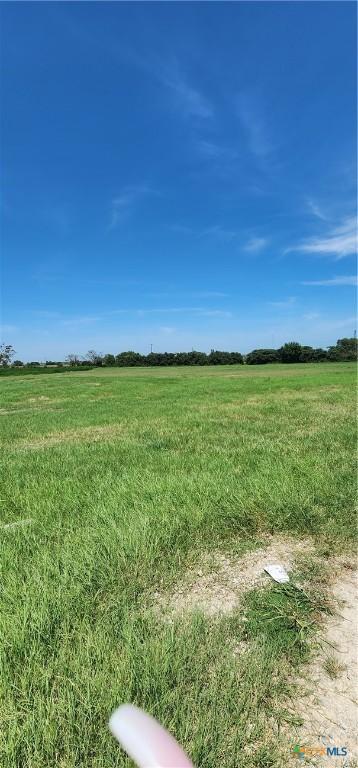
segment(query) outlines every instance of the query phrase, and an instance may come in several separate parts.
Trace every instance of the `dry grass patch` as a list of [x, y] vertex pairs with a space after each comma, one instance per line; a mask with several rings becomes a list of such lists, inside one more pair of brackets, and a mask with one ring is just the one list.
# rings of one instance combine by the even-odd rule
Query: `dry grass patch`
[[306, 426], [295, 429], [295, 434], [297, 438], [297, 436], [306, 438], [307, 437], [311, 437], [316, 435], [320, 433], [325, 429], [324, 425], [317, 426], [309, 425], [311, 426]]
[[47, 402], [51, 401], [51, 398], [47, 396], [43, 395], [41, 396], [31, 397], [24, 401], [22, 402], [33, 403]]
[[60, 413], [64, 411], [64, 408], [51, 407], [33, 406], [31, 407], [18, 408], [6, 409], [0, 409], [0, 416], [10, 416], [17, 415], [23, 413], [30, 414], [34, 414], [40, 412], [43, 414], [51, 413], [53, 412]]
[[126, 442], [129, 439], [126, 427], [118, 424], [110, 425], [84, 427], [74, 430], [68, 430], [61, 432], [52, 433], [35, 439], [27, 440], [23, 440], [17, 444], [20, 449], [31, 450], [44, 449], [68, 443], [91, 443], [114, 440], [121, 435], [126, 434]]

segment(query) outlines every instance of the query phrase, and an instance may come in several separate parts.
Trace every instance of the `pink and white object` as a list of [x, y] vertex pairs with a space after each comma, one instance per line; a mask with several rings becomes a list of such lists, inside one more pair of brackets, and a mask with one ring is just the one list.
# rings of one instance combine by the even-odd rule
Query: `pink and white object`
[[124, 704], [114, 711], [109, 721], [109, 727], [113, 735], [128, 754], [140, 768], [193, 768], [192, 763], [172, 736], [152, 717], [140, 709], [130, 704]]

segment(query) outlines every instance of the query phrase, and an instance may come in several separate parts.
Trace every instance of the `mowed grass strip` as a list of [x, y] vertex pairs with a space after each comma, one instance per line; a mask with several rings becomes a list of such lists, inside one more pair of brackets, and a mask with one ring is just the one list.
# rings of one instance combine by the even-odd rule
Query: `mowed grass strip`
[[[126, 759], [110, 738], [106, 725], [110, 711], [122, 701], [133, 701], [159, 717], [182, 741], [198, 766], [282, 766], [288, 764], [280, 727], [287, 717], [286, 698], [293, 669], [307, 656], [312, 623], [322, 606], [313, 593], [307, 598], [289, 590], [248, 596], [246, 623], [241, 608], [233, 616], [215, 619], [194, 613], [167, 626], [149, 609], [146, 599], [156, 586], [168, 589], [203, 552], [218, 551], [240, 554], [259, 546], [267, 534], [288, 533], [297, 537], [311, 537], [325, 553], [349, 549], [355, 533], [355, 370], [352, 364], [317, 365], [172, 369], [110, 369], [52, 376], [4, 378], [0, 382], [1, 392], [3, 525], [31, 517], [32, 525], [2, 529], [1, 615], [2, 655], [2, 723], [1, 766], [25, 768], [127, 765]], [[248, 643], [246, 653], [234, 652], [243, 642]]]

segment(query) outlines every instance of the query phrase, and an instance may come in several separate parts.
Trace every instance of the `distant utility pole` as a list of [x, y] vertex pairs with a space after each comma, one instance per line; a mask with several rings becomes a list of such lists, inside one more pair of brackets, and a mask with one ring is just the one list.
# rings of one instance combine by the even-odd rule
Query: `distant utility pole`
[[150, 347], [151, 348], [150, 351], [152, 354], [153, 348], [153, 344], [151, 344]]
[[356, 340], [357, 336], [357, 331], [355, 328], [354, 333], [354, 337]]

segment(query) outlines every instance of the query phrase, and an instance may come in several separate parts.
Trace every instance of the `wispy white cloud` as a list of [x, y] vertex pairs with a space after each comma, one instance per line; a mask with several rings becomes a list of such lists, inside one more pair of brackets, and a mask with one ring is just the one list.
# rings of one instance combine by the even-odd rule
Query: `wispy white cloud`
[[[124, 315], [125, 316], [144, 317], [153, 315], [190, 315], [198, 317], [231, 317], [233, 313], [225, 309], [200, 306], [180, 306], [154, 307], [144, 308], [117, 308], [98, 313], [97, 315], [68, 315], [64, 313], [41, 311], [32, 313], [35, 317], [39, 317], [51, 321], [51, 329], [53, 327], [74, 329], [82, 327], [91, 326], [102, 321], [107, 321], [112, 317]], [[213, 294], [217, 296], [221, 296], [224, 294]], [[13, 326], [7, 326], [8, 331]], [[3, 330], [7, 328], [3, 325]]]
[[357, 286], [357, 275], [353, 275], [351, 276], [338, 276], [333, 278], [327, 279], [308, 281], [303, 281], [301, 285], [314, 286], [334, 286]]
[[[316, 332], [321, 333], [334, 333], [339, 332], [343, 329], [346, 329], [349, 335], [352, 335], [354, 330], [356, 326], [356, 317], [352, 315], [348, 317], [340, 319], [338, 318], [327, 319], [327, 317], [320, 315], [315, 324], [315, 328]], [[327, 344], [331, 344], [333, 340], [329, 340]]]
[[[211, 225], [200, 229], [178, 224], [179, 225], [172, 225], [171, 229], [179, 234], [190, 235], [202, 239], [206, 238], [226, 242], [236, 241], [239, 242], [241, 231], [218, 224]], [[251, 236], [247, 242], [242, 247], [245, 252], [253, 254], [259, 253], [266, 248], [269, 243], [269, 238], [257, 236]]]
[[194, 235], [198, 233], [191, 227], [186, 225], [178, 224], [174, 224], [170, 226], [171, 230], [179, 234]]
[[261, 237], [252, 237], [246, 244], [244, 247], [244, 250], [249, 253], [258, 253], [266, 247], [269, 242], [267, 238]]
[[154, 307], [139, 309], [131, 310], [140, 316], [151, 314], [166, 314], [189, 313], [194, 313], [199, 312], [203, 309], [200, 307], [173, 307]]
[[207, 99], [196, 89], [183, 80], [181, 77], [177, 76], [175, 78], [168, 79], [165, 81], [168, 86], [175, 94], [177, 98], [179, 108], [185, 113], [190, 116], [198, 117], [207, 119], [213, 117], [213, 108]]
[[213, 118], [214, 113], [214, 109], [211, 103], [200, 90], [191, 83], [184, 75], [177, 61], [167, 61], [163, 59], [154, 58], [150, 61], [146, 61], [144, 66], [162, 85], [166, 87], [171, 94], [175, 107], [183, 117], [191, 117], [205, 119]]
[[159, 292], [146, 294], [147, 297], [159, 299], [174, 299], [180, 297], [188, 299], [207, 299], [228, 298], [229, 294], [222, 291], [202, 290], [184, 291], [178, 290], [174, 293], [173, 291], [169, 292]]
[[293, 307], [296, 303], [296, 297], [290, 296], [292, 297], [288, 297], [286, 300], [278, 301], [271, 301], [267, 303], [272, 307], [282, 309], [288, 309]]
[[10, 334], [16, 333], [18, 331], [18, 327], [14, 325], [10, 324], [1, 324], [0, 327], [0, 341], [2, 342], [7, 335]]
[[86, 326], [91, 325], [97, 322], [101, 318], [97, 316], [93, 316], [82, 315], [78, 316], [67, 318], [61, 320], [61, 325], [65, 327], [70, 327], [76, 328], [80, 326]]
[[318, 312], [313, 311], [311, 312], [310, 312], [303, 314], [303, 319], [305, 320], [312, 321], [316, 320], [321, 317], [321, 314]]
[[57, 319], [61, 317], [61, 313], [57, 311], [49, 310], [32, 310], [30, 313], [36, 317], [52, 320], [50, 319]]
[[198, 298], [224, 298], [228, 297], [229, 294], [219, 291], [197, 291], [199, 292], [194, 292], [190, 295], [194, 296]]
[[51, 328], [55, 326], [62, 327], [74, 327], [90, 325], [97, 322], [100, 318], [100, 316], [81, 315], [70, 315], [60, 311], [44, 310], [31, 310], [29, 315], [36, 319], [37, 318], [44, 321], [47, 321], [46, 325], [51, 325]]
[[214, 317], [223, 317], [227, 318], [232, 317], [232, 312], [224, 310], [202, 310], [199, 314], [201, 315], [199, 316]]
[[228, 317], [232, 314], [226, 310], [218, 309], [208, 309], [204, 307], [156, 307], [158, 308], [139, 309], [134, 311], [139, 315], [156, 314], [193, 314], [203, 316], [217, 316]]
[[212, 160], [219, 160], [217, 161], [226, 160], [235, 160], [238, 156], [238, 152], [228, 147], [223, 146], [218, 144], [211, 141], [203, 140], [198, 140], [196, 146], [200, 153], [205, 157]]
[[182, 291], [179, 289], [175, 291], [161, 291], [146, 293], [146, 297], [151, 299], [168, 300], [177, 300], [178, 298], [191, 299], [209, 299], [226, 298], [230, 295], [225, 292], [205, 290]]
[[209, 308], [198, 306], [173, 306], [171, 307], [157, 307], [141, 308], [119, 309], [110, 310], [104, 314], [108, 315], [106, 316], [128, 313], [129, 314], [133, 314], [139, 317], [144, 317], [150, 315], [165, 315], [178, 314], [213, 317], [230, 317], [233, 315], [230, 311], [219, 308]]
[[46, 223], [53, 229], [57, 236], [66, 236], [70, 231], [70, 219], [67, 207], [65, 204], [54, 204], [46, 208], [44, 212], [44, 218]]
[[206, 237], [210, 238], [212, 237], [217, 238], [221, 240], [229, 241], [235, 239], [238, 233], [234, 230], [228, 229], [220, 225], [212, 225], [212, 226], [205, 228], [198, 232], [199, 237]]
[[332, 256], [337, 260], [355, 254], [357, 249], [357, 227], [355, 217], [349, 217], [345, 219], [341, 225], [330, 230], [320, 237], [314, 237], [285, 249], [285, 253], [294, 252], [298, 252], [322, 255]]
[[229, 241], [234, 240], [240, 234], [235, 230], [227, 228], [219, 224], [212, 225], [199, 229], [195, 229], [191, 227], [179, 224], [171, 226], [172, 231], [186, 235], [191, 235], [198, 238], [212, 238]]
[[307, 199], [307, 204], [308, 208], [313, 215], [317, 218], [324, 221], [327, 221], [327, 217], [323, 212], [321, 208], [315, 201], [311, 199]]
[[260, 159], [266, 158], [273, 152], [273, 145], [269, 137], [267, 126], [262, 107], [254, 95], [247, 92], [242, 92], [237, 99], [237, 113], [243, 129], [246, 136], [249, 148], [253, 155]]
[[138, 185], [128, 186], [123, 189], [118, 196], [112, 199], [110, 210], [110, 217], [109, 230], [114, 229], [122, 223], [131, 213], [135, 207], [143, 198], [158, 194], [158, 192], [144, 184]]

